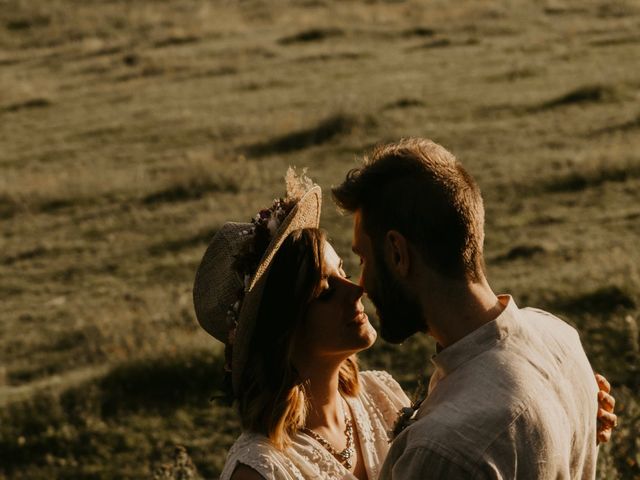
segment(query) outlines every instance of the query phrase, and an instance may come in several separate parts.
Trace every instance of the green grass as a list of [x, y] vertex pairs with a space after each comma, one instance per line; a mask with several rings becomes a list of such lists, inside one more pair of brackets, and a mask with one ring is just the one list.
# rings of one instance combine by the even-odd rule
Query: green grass
[[[577, 327], [594, 368], [611, 379], [621, 423], [611, 443], [600, 450], [599, 478], [640, 478], [640, 397], [640, 249], [640, 155], [637, 55], [640, 26], [640, 8], [635, 1], [569, 0], [564, 2], [440, 0], [263, 2], [136, 1], [4, 0], [0, 16], [0, 478], [143, 478], [171, 460], [175, 445], [184, 445], [203, 478], [216, 478], [239, 427], [233, 409], [208, 399], [219, 389], [221, 348], [196, 325], [191, 304], [191, 286], [196, 266], [211, 236], [227, 220], [246, 221], [282, 192], [286, 166], [309, 167], [309, 174], [326, 189], [322, 221], [350, 273], [357, 275], [357, 263], [350, 251], [351, 219], [340, 216], [327, 194], [368, 147], [411, 135], [433, 138], [454, 152], [481, 183], [487, 211], [486, 259], [490, 281], [497, 291], [512, 293], [519, 304], [550, 309]], [[364, 367], [388, 369], [409, 391], [428, 375], [432, 341], [416, 337], [400, 347], [379, 343], [360, 357]]]

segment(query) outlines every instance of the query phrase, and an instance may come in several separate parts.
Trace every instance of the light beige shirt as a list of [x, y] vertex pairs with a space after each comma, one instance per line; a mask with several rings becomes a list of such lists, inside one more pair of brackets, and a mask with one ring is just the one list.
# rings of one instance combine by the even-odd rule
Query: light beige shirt
[[380, 479], [594, 479], [597, 451], [596, 442], [597, 384], [575, 329], [549, 313], [531, 308], [519, 309], [510, 296], [500, 296], [505, 308], [497, 318], [442, 351], [433, 358], [436, 369], [431, 381], [429, 395], [419, 409], [416, 422], [407, 428], [393, 443], [382, 470]]

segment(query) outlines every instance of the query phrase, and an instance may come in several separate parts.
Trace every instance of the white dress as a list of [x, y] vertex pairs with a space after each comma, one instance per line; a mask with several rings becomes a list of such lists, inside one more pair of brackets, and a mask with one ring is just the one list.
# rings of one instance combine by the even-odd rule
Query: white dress
[[[297, 433], [292, 438], [292, 445], [284, 452], [275, 448], [264, 435], [253, 433], [243, 433], [236, 441], [229, 451], [220, 480], [229, 480], [238, 463], [244, 464], [252, 468], [268, 480], [304, 480], [311, 479], [334, 480], [356, 480], [356, 477], [343, 467], [321, 444], [307, 434]], [[360, 373], [360, 392], [357, 397], [346, 398], [352, 414], [357, 430], [359, 444], [368, 478], [372, 480], [377, 479], [389, 447], [388, 432], [392, 428], [400, 409], [411, 403], [396, 381], [385, 371], [368, 371]]]

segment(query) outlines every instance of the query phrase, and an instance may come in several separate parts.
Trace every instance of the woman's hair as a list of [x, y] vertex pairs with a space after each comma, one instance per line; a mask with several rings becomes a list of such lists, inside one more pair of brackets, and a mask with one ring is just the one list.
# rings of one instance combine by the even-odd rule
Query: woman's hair
[[[265, 287], [253, 334], [250, 343], [248, 360], [241, 381], [237, 397], [243, 429], [265, 434], [277, 448], [284, 448], [290, 444], [290, 436], [306, 424], [307, 400], [304, 386], [292, 363], [293, 345], [296, 331], [303, 321], [310, 303], [320, 292], [323, 266], [325, 234], [322, 230], [309, 228], [296, 231], [289, 235], [280, 248], [273, 261]], [[355, 396], [358, 392], [358, 370], [355, 355], [342, 362], [339, 375], [339, 390], [344, 396]]]

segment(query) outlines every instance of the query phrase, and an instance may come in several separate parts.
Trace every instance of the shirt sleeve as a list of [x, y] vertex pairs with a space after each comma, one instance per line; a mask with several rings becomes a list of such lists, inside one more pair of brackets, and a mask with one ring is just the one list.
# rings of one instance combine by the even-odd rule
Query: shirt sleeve
[[400, 480], [417, 478], [424, 479], [436, 479], [463, 480], [482, 478], [488, 478], [462, 461], [457, 461], [450, 457], [428, 447], [414, 447], [402, 453], [400, 457], [391, 465], [386, 465], [380, 477], [381, 480]]

